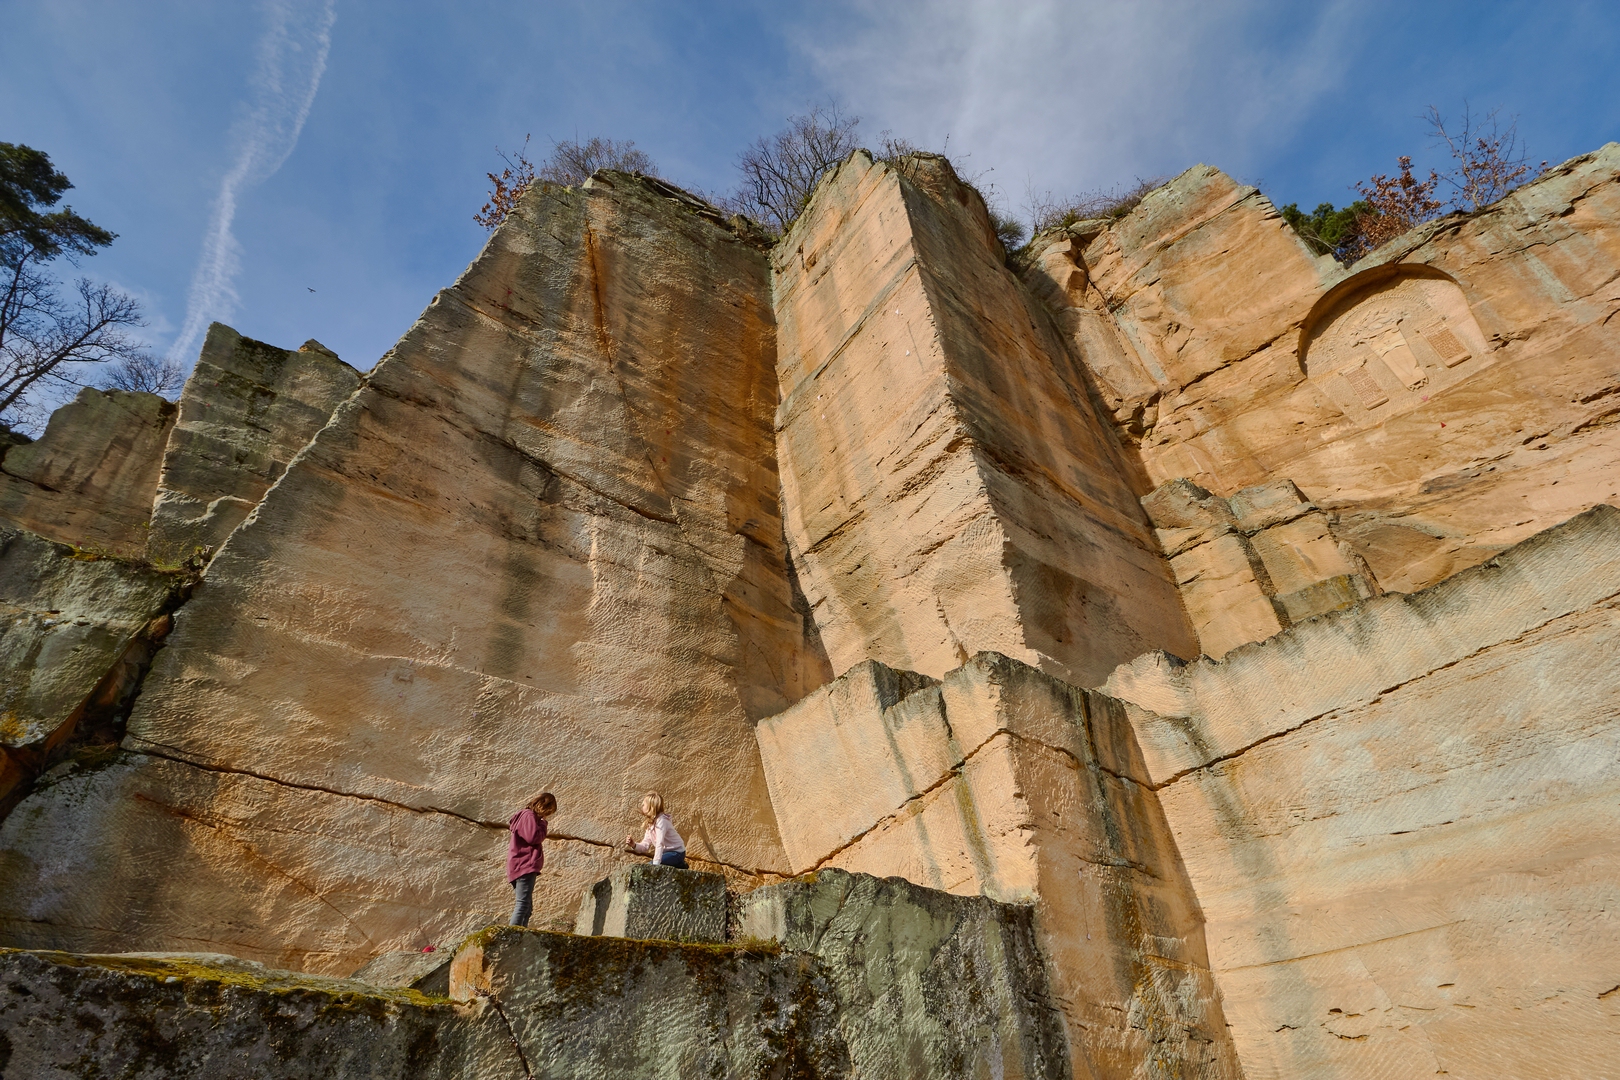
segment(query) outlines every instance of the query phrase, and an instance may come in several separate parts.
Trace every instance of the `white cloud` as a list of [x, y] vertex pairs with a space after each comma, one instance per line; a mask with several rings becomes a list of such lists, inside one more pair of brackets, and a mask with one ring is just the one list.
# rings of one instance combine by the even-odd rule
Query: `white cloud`
[[312, 106], [326, 66], [335, 16], [335, 0], [271, 0], [265, 5], [268, 26], [256, 49], [256, 62], [243, 111], [230, 131], [234, 159], [220, 186], [190, 290], [186, 317], [168, 355], [186, 365], [209, 322], [230, 318], [238, 300], [233, 283], [239, 268], [240, 247], [231, 231], [241, 197], [249, 189], [275, 173], [291, 154]]
[[1107, 187], [1146, 175], [1174, 173], [1203, 159], [1240, 176], [1295, 127], [1322, 96], [1341, 87], [1350, 72], [1345, 41], [1356, 29], [1346, 0], [1318, 6], [1247, 0], [1218, 4], [1141, 0], [1129, 3], [980, 0], [885, 0], [856, 4], [801, 26], [800, 45], [829, 85], [866, 118], [868, 140], [882, 127], [937, 148], [949, 134], [952, 158], [966, 157], [964, 172], [985, 174], [1011, 205], [1020, 202], [1027, 182], [1063, 193]]

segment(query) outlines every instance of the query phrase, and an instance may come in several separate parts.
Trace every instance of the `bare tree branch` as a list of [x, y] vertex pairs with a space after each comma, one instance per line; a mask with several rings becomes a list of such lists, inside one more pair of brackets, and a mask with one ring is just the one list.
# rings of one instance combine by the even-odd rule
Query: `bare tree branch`
[[[739, 212], [780, 233], [785, 232], [804, 207], [821, 175], [856, 149], [854, 134], [861, 118], [843, 113], [837, 101], [817, 106], [802, 116], [790, 117], [786, 128], [771, 138], [759, 138], [739, 155], [737, 166], [742, 176], [742, 184], [725, 208]], [[902, 140], [888, 139], [888, 149], [900, 154], [910, 146]]]
[[0, 312], [0, 418], [7, 418], [28, 394], [44, 384], [79, 385], [79, 367], [128, 360], [144, 355], [146, 350], [128, 331], [143, 324], [137, 300], [108, 285], [81, 279], [76, 283], [77, 303], [67, 302], [55, 293], [55, 283], [25, 263], [10, 269], [10, 280], [6, 282], [7, 310]]
[[1434, 105], [1429, 106], [1424, 118], [1436, 143], [1445, 146], [1456, 164], [1439, 178], [1454, 191], [1450, 204], [1457, 210], [1476, 211], [1497, 201], [1518, 187], [1539, 177], [1549, 165], [1545, 160], [1535, 167], [1528, 162], [1526, 150], [1518, 140], [1516, 117], [1503, 128], [1499, 121], [1500, 108], [1493, 109], [1476, 120], [1465, 100], [1459, 128], [1454, 131], [1448, 130], [1443, 116]]

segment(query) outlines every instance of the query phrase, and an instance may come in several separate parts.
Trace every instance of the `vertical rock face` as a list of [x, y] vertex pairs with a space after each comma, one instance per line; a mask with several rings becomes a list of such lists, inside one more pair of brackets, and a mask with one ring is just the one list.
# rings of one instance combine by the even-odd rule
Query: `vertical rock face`
[[877, 875], [891, 875], [950, 892], [1035, 904], [1037, 936], [1067, 1028], [1074, 1076], [1121, 1077], [1144, 1075], [1234, 1077], [1239, 1074], [1205, 951], [1201, 915], [1121, 707], [1100, 693], [1074, 688], [1006, 657], [986, 653], [936, 682], [869, 662], [758, 727], [767, 776], [795, 871], [831, 866]]
[[242, 337], [226, 325], [212, 324], [193, 374], [186, 383], [178, 405], [178, 418], [167, 441], [146, 550], [157, 558], [183, 558], [199, 547], [214, 549], [251, 512], [297, 452], [308, 443], [359, 383], [359, 373], [313, 340], [293, 352]]
[[1609, 915], [1620, 901], [1620, 847], [1612, 823], [1620, 797], [1620, 680], [1608, 660], [1620, 646], [1620, 511], [1604, 505], [1426, 591], [1376, 598], [1212, 660], [1188, 665], [1148, 656], [1116, 672], [1106, 689], [1129, 702], [1148, 772], [1207, 920], [1209, 952], [1248, 1079], [1485, 1074], [1554, 1077], [1600, 1074], [1612, 1067], [1620, 942]]
[[1185, 480], [1168, 481], [1143, 500], [1171, 566], [1204, 654], [1219, 658], [1238, 645], [1263, 640], [1298, 621], [1343, 608], [1376, 593], [1376, 582], [1352, 545], [1337, 538], [1332, 520], [1287, 480], [1246, 488], [1224, 501]]
[[1050, 330], [1046, 317], [1005, 269], [981, 199], [935, 157], [914, 157], [901, 173], [862, 154], [853, 154], [819, 190], [775, 255], [782, 400], [777, 419], [789, 531], [801, 582], [835, 671], [869, 658], [938, 677], [980, 650], [993, 649], [1079, 681], [1099, 682], [1114, 665], [1152, 646], [1190, 654], [1196, 648], [1165, 567], [1155, 548], [1118, 445], [1092, 411], [1081, 370]]
[[40, 441], [7, 447], [0, 463], [0, 520], [59, 542], [107, 550], [119, 554], [139, 554], [143, 547], [164, 448], [176, 416], [175, 406], [155, 394], [86, 388], [70, 403], [54, 411]]
[[1406, 592], [1433, 583], [1598, 503], [1620, 500], [1620, 443], [1613, 422], [1620, 382], [1614, 362], [1613, 319], [1620, 302], [1620, 143], [1566, 163], [1479, 214], [1444, 218], [1387, 245], [1348, 270], [1310, 255], [1262, 195], [1200, 165], [1148, 197], [1123, 221], [1085, 240], [1063, 238], [1044, 247], [1025, 276], [1034, 291], [1056, 308], [1123, 432], [1136, 442], [1152, 484], [1183, 477], [1219, 495], [1286, 476], [1312, 501], [1341, 519], [1342, 532], [1384, 588]]
[[765, 258], [671, 189], [609, 173], [578, 190], [537, 188], [455, 287], [445, 292], [332, 419], [215, 558], [144, 685], [120, 761], [95, 774], [63, 774], [4, 823], [1, 916], [9, 941], [105, 949], [205, 939], [250, 957], [321, 971], [350, 971], [375, 952], [430, 943], [502, 915], [511, 902], [502, 871], [506, 817], [544, 787], [559, 799], [536, 899], [537, 923], [571, 917], [586, 886], [607, 874], [643, 790], [662, 791], [694, 856], [747, 872], [786, 868], [750, 722], [785, 707], [825, 677], [825, 662], [791, 604], [773, 462], [773, 331]]

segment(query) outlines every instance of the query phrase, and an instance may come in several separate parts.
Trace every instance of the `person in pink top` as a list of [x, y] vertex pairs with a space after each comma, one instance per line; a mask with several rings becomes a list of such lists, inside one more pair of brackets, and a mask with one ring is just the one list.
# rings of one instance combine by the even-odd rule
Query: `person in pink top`
[[646, 827], [642, 839], [638, 842], [633, 834], [627, 837], [626, 844], [629, 851], [652, 856], [651, 861], [655, 864], [687, 869], [684, 841], [674, 827], [671, 815], [665, 812], [663, 798], [656, 792], [647, 792], [639, 807]]
[[537, 796], [509, 819], [510, 840], [507, 861], [507, 879], [514, 889], [515, 905], [509, 922], [513, 925], [526, 927], [531, 916], [533, 889], [536, 876], [544, 863], [542, 844], [547, 834], [547, 818], [557, 810], [557, 801], [549, 791]]

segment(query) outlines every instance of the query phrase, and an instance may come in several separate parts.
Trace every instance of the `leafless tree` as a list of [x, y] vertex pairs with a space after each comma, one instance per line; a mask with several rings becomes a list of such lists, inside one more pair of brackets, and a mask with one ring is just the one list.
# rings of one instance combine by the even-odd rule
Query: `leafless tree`
[[131, 360], [146, 353], [131, 331], [142, 324], [138, 302], [112, 286], [79, 279], [73, 296], [66, 299], [45, 267], [59, 256], [74, 261], [110, 244], [116, 237], [66, 208], [50, 211], [72, 185], [43, 152], [22, 145], [0, 142], [0, 422], [9, 427], [37, 422], [41, 392], [52, 386], [79, 386], [86, 366]]
[[[861, 118], [843, 112], [837, 101], [815, 107], [803, 115], [790, 117], [786, 128], [769, 138], [761, 137], [740, 154], [736, 165], [743, 178], [740, 187], [727, 206], [780, 233], [786, 230], [804, 207], [821, 175], [856, 149], [855, 132]], [[890, 140], [892, 150], [909, 153], [913, 148], [903, 140]]]
[[652, 175], [657, 168], [650, 156], [636, 147], [633, 140], [618, 141], [593, 137], [585, 142], [567, 141], [553, 143], [553, 152], [538, 172], [538, 178], [547, 182], [570, 186], [577, 186], [601, 168]]
[[49, 386], [80, 386], [83, 366], [133, 360], [147, 354], [143, 345], [132, 336], [131, 329], [143, 325], [137, 301], [111, 286], [79, 279], [74, 300], [64, 300], [57, 291], [55, 281], [26, 264], [8, 268], [5, 294], [0, 299], [0, 417], [9, 420], [26, 399]]
[[553, 152], [538, 168], [527, 155], [529, 140], [527, 135], [523, 147], [511, 155], [497, 150], [505, 165], [500, 173], [486, 173], [492, 187], [488, 200], [474, 218], [477, 223], [492, 230], [505, 220], [522, 194], [537, 180], [567, 186], [577, 186], [602, 168], [651, 174], [657, 169], [649, 155], [637, 148], [632, 140], [618, 141], [593, 137], [583, 143], [572, 140], [553, 143]]
[[1034, 233], [1088, 219], [1121, 219], [1137, 206], [1145, 196], [1165, 184], [1170, 178], [1165, 175], [1146, 178], [1138, 177], [1134, 183], [1086, 192], [1066, 198], [1056, 196], [1050, 191], [1038, 192], [1027, 184], [1024, 207]]
[[152, 393], [172, 399], [183, 387], [185, 376], [180, 364], [171, 359], [144, 352], [123, 359], [112, 366], [100, 383], [101, 388]]
[[1543, 160], [1538, 167], [1529, 163], [1525, 149], [1518, 139], [1515, 118], [1503, 127], [1499, 120], [1500, 108], [1492, 109], [1482, 118], [1474, 117], [1465, 101], [1459, 127], [1449, 131], [1444, 118], [1435, 106], [1430, 105], [1425, 116], [1435, 142], [1448, 150], [1455, 164], [1439, 178], [1454, 191], [1450, 203], [1457, 210], [1476, 211], [1497, 201], [1519, 186], [1535, 179], [1546, 170], [1548, 163]]

